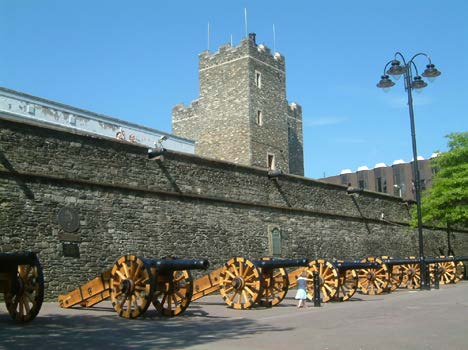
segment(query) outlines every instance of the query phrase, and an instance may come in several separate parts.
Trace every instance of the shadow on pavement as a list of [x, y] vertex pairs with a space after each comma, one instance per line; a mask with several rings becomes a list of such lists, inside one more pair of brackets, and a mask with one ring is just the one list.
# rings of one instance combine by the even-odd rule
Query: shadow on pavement
[[0, 348], [19, 348], [50, 349], [79, 347], [83, 349], [99, 347], [117, 349], [149, 349], [153, 348], [176, 349], [202, 344], [208, 344], [219, 339], [238, 339], [256, 336], [262, 333], [289, 331], [289, 327], [278, 327], [262, 324], [250, 319], [226, 317], [213, 317], [203, 311], [201, 307], [193, 306], [182, 315], [171, 318], [160, 317], [155, 310], [148, 310], [141, 318], [130, 320], [121, 318], [110, 308], [90, 309], [94, 312], [83, 314], [78, 309], [76, 315], [51, 314], [44, 316], [39, 315], [34, 321], [25, 325], [19, 325], [13, 322], [7, 313], [0, 313]]

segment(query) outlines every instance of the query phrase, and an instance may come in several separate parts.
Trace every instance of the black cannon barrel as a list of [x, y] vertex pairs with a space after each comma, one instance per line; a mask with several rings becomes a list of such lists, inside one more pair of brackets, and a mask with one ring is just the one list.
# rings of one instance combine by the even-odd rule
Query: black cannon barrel
[[468, 256], [455, 256], [454, 259], [454, 261], [468, 261]]
[[425, 257], [424, 260], [427, 263], [431, 263], [446, 262], [455, 261], [455, 257], [451, 256], [446, 256], [448, 257]]
[[346, 261], [342, 262], [333, 262], [334, 265], [340, 270], [362, 269], [365, 268], [376, 268], [380, 267], [381, 264], [378, 263], [374, 261], [375, 262], [371, 262], [351, 261]]
[[267, 260], [253, 259], [252, 261], [255, 266], [259, 268], [267, 269], [282, 268], [290, 267], [307, 266], [309, 262], [310, 261], [306, 258], [301, 258], [297, 259], [271, 259]]
[[23, 253], [0, 253], [0, 269], [4, 268], [5, 269], [9, 269], [13, 267], [17, 268], [18, 265], [32, 265], [36, 263], [38, 259], [37, 260], [37, 255], [33, 252], [25, 252]]
[[390, 266], [396, 265], [413, 264], [419, 263], [419, 258], [411, 258], [413, 259], [408, 258], [406, 259], [382, 259], [382, 261], [386, 264]]
[[155, 268], [159, 271], [170, 271], [189, 270], [206, 269], [209, 267], [209, 263], [208, 259], [179, 259], [144, 259], [150, 266]]

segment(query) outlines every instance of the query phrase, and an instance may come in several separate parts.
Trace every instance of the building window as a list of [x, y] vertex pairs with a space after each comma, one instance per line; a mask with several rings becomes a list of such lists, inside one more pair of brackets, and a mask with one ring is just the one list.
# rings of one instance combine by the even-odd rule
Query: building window
[[361, 189], [368, 189], [368, 177], [367, 172], [363, 171], [361, 171], [357, 173], [358, 187]]
[[267, 167], [272, 170], [276, 169], [275, 159], [275, 155], [273, 154], [268, 154], [267, 157]]
[[262, 80], [261, 77], [261, 73], [259, 71], [255, 71], [255, 83], [256, 87], [261, 88], [261, 84]]
[[387, 186], [386, 179], [383, 177], [377, 177], [376, 180], [376, 188], [377, 192], [387, 193]]
[[348, 185], [350, 182], [348, 174], [341, 174], [340, 176], [342, 186], [343, 185]]
[[269, 226], [268, 230], [269, 232], [269, 245], [270, 255], [273, 256], [281, 256], [281, 231], [279, 227], [275, 225], [276, 226]]
[[257, 125], [261, 126], [262, 124], [263, 126], [263, 116], [262, 111], [258, 110], [257, 109], [256, 121]]

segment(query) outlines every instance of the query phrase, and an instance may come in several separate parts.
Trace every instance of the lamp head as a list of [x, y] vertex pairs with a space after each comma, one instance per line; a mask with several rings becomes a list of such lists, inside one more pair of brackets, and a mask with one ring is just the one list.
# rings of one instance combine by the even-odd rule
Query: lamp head
[[148, 149], [148, 159], [155, 159], [162, 160], [165, 158], [163, 157], [166, 152], [166, 149], [161, 147], [155, 147], [157, 148], [152, 148]]
[[422, 80], [421, 76], [415, 76], [411, 85], [412, 89], [414, 89], [417, 91], [422, 91], [420, 90], [427, 86], [427, 83], [423, 80]]
[[429, 64], [426, 66], [426, 70], [422, 73], [422, 76], [428, 78], [431, 82], [435, 80], [440, 74], [441, 76], [441, 72], [436, 69], [434, 65], [435, 64]]
[[283, 171], [280, 169], [270, 169], [267, 174], [267, 175], [269, 179], [273, 179], [281, 177], [283, 175], [284, 175]]
[[386, 74], [393, 76], [395, 79], [399, 79], [400, 76], [405, 73], [406, 69], [406, 68], [401, 66], [399, 61], [395, 59], [391, 62], [391, 68], [388, 70], [387, 70]]
[[379, 88], [381, 88], [385, 91], [388, 91], [391, 87], [395, 85], [395, 83], [390, 79], [388, 75], [383, 75], [382, 74], [381, 79], [377, 85], [375, 85]]

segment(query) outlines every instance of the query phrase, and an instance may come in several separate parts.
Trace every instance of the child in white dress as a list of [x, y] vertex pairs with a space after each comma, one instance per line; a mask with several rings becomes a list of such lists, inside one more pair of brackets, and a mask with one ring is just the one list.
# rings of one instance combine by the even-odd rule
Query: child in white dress
[[307, 294], [306, 287], [307, 289], [307, 282], [309, 281], [313, 281], [313, 279], [308, 279], [307, 276], [308, 275], [307, 271], [303, 271], [300, 275], [297, 280], [297, 292], [295, 298], [298, 302], [297, 308], [299, 308], [303, 307], [307, 308], [306, 304]]

